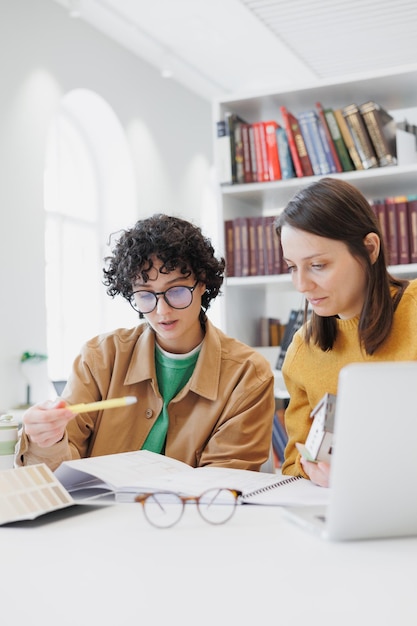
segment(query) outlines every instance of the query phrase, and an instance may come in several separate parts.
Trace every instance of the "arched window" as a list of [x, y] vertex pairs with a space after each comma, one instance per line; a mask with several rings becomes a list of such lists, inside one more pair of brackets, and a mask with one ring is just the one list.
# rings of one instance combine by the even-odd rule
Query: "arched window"
[[134, 223], [136, 211], [136, 195], [132, 162], [123, 128], [109, 105], [96, 93], [83, 89], [77, 89], [65, 95], [55, 116], [51, 123], [47, 145], [44, 191], [46, 218], [46, 288], [48, 372], [51, 379], [66, 379], [73, 361], [83, 342], [95, 335], [119, 326], [132, 325], [134, 320], [124, 303], [109, 299], [102, 283], [103, 258], [110, 252], [109, 235]]

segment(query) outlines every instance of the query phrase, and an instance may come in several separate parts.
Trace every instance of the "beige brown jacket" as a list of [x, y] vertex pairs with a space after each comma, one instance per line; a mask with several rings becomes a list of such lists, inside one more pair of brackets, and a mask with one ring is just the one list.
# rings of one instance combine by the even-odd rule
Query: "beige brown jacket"
[[[256, 470], [267, 460], [270, 450], [274, 409], [274, 379], [269, 363], [253, 349], [227, 336], [208, 321], [202, 348], [190, 380], [168, 406], [169, 420], [165, 454], [193, 466], [213, 465]], [[154, 358], [155, 340], [153, 331], [144, 323], [132, 329], [119, 329], [113, 332], [95, 337], [85, 344], [75, 362], [62, 398], [71, 404], [130, 395], [138, 398], [137, 404], [110, 410], [79, 414], [69, 423], [63, 440], [48, 448], [42, 448], [30, 442], [23, 432], [15, 459], [18, 465], [45, 462], [53, 469], [65, 460], [137, 450], [141, 448], [162, 407], [162, 400], [157, 384]]]

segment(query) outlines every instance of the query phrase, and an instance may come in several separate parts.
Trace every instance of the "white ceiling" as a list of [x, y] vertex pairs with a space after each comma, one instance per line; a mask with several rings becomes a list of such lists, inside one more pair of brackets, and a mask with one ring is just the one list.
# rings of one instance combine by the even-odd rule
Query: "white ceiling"
[[288, 0], [54, 0], [64, 7], [73, 18], [83, 20], [156, 67], [202, 97], [211, 100], [234, 94], [244, 94], [291, 89], [323, 82], [336, 82], [366, 75], [383, 74], [394, 69], [417, 63], [417, 2], [412, 0]]

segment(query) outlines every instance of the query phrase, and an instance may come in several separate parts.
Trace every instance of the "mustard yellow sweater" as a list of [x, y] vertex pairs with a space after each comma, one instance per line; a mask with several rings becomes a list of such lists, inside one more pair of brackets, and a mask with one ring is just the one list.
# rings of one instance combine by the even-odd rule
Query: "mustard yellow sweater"
[[284, 474], [305, 476], [300, 463], [300, 456], [295, 446], [296, 442], [305, 443], [312, 421], [309, 414], [326, 392], [337, 394], [338, 375], [342, 367], [352, 362], [393, 361], [402, 361], [417, 360], [417, 279], [410, 282], [405, 291], [394, 315], [393, 325], [389, 337], [375, 355], [367, 355], [359, 345], [358, 336], [358, 317], [346, 320], [337, 320], [338, 326], [337, 338], [332, 350], [325, 352], [315, 345], [311, 344], [307, 345], [304, 341], [301, 330], [296, 333], [287, 353], [282, 370], [284, 380], [291, 398], [284, 418], [289, 439], [285, 452], [285, 459], [282, 469]]

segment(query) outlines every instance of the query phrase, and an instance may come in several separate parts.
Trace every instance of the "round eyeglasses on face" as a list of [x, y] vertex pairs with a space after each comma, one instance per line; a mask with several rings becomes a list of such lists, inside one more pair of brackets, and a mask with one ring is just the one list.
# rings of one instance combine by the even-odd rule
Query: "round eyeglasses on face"
[[240, 498], [242, 492], [236, 490], [225, 488], [213, 488], [206, 491], [198, 497], [190, 496], [183, 496], [174, 492], [161, 492], [138, 494], [135, 498], [135, 502], [141, 503], [146, 520], [154, 526], [160, 528], [169, 528], [173, 526], [182, 518], [186, 505], [195, 504], [200, 515], [206, 522], [216, 525], [226, 523], [233, 515]]
[[193, 300], [193, 293], [199, 283], [198, 279], [192, 287], [186, 286], [173, 286], [164, 291], [156, 292], [141, 290], [134, 291], [130, 296], [129, 301], [133, 309], [138, 313], [147, 314], [152, 312], [157, 306], [158, 298], [162, 296], [167, 304], [174, 309], [184, 309], [189, 307]]

